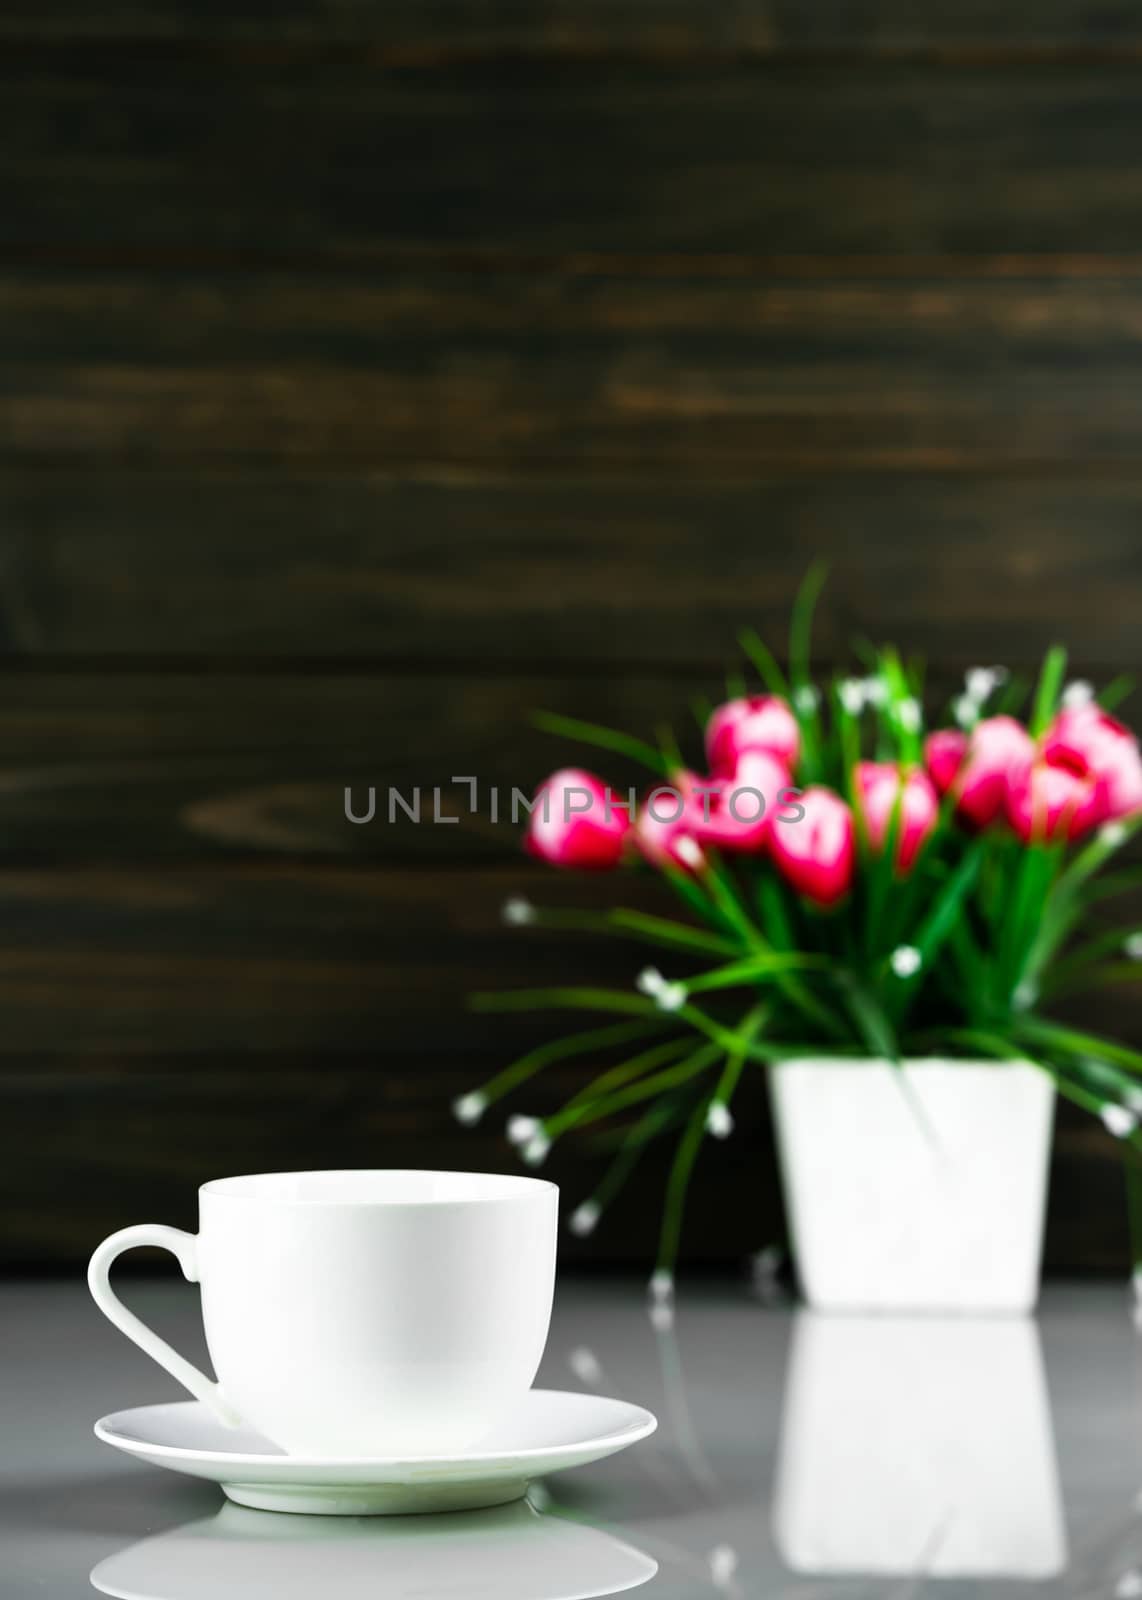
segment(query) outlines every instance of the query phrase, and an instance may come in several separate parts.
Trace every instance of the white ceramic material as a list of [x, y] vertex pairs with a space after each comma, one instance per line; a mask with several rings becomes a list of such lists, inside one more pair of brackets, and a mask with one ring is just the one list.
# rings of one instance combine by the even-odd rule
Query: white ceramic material
[[1027, 1312], [1036, 1302], [1055, 1090], [1047, 1074], [1029, 1063], [912, 1060], [899, 1067], [883, 1060], [819, 1060], [787, 1061], [771, 1069], [770, 1080], [787, 1208], [802, 1291], [811, 1306], [820, 1310], [871, 1311]]
[[[98, 1246], [89, 1266], [90, 1291], [105, 1314], [226, 1424], [243, 1423], [288, 1451], [310, 1456], [387, 1458], [461, 1451], [522, 1401], [534, 1378], [548, 1333], [554, 1285], [558, 1190], [548, 1182], [523, 1177], [423, 1171], [334, 1171], [268, 1174], [214, 1180], [201, 1187], [199, 1234], [153, 1224], [125, 1229]], [[121, 1251], [144, 1243], [172, 1250], [189, 1280], [200, 1282], [206, 1336], [218, 1383], [196, 1370], [120, 1303], [107, 1281], [110, 1265]]]
[[649, 1556], [599, 1529], [537, 1513], [527, 1502], [483, 1512], [423, 1519], [337, 1521], [282, 1515], [270, 1517], [225, 1504], [215, 1516], [146, 1538], [101, 1562], [90, 1575], [93, 1588], [118, 1600], [311, 1600], [324, 1594], [338, 1600], [410, 1600], [463, 1595], [464, 1600], [581, 1600], [629, 1591], [654, 1577], [658, 1564]]
[[1045, 1580], [1066, 1564], [1064, 1521], [1047, 1389], [1036, 1324], [1028, 1318], [841, 1317], [802, 1312], [795, 1319], [777, 1460], [773, 1514], [775, 1539], [782, 1557], [796, 1573]]
[[652, 1413], [632, 1404], [591, 1394], [533, 1390], [524, 1395], [476, 1445], [463, 1452], [339, 1459], [286, 1454], [252, 1431], [230, 1429], [200, 1402], [184, 1402], [143, 1407], [111, 1415], [96, 1422], [95, 1433], [102, 1441], [152, 1464], [218, 1483], [232, 1501], [258, 1509], [355, 1516], [461, 1510], [503, 1504], [523, 1497], [531, 1479], [607, 1457], [650, 1435], [658, 1425]]

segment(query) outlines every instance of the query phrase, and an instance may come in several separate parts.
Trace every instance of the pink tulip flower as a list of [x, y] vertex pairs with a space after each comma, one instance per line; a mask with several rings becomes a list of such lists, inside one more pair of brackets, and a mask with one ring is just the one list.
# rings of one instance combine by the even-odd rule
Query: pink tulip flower
[[1006, 805], [1007, 815], [1013, 829], [1023, 843], [1074, 840], [1106, 818], [1106, 802], [1104, 790], [1098, 782], [1063, 766], [1041, 760], [1026, 763], [1009, 785]]
[[706, 729], [706, 748], [711, 771], [726, 777], [736, 771], [739, 760], [748, 751], [763, 751], [784, 764], [788, 771], [792, 771], [799, 757], [800, 735], [797, 720], [787, 703], [779, 696], [765, 695], [734, 700], [717, 707], [710, 716]]
[[1051, 767], [1064, 769], [1098, 785], [1104, 804], [1104, 819], [1115, 819], [1131, 815], [1142, 808], [1142, 761], [1137, 740], [1123, 724], [1092, 702], [1061, 711], [1045, 734], [1042, 745], [1044, 761]]
[[1034, 744], [1027, 730], [1014, 718], [1002, 715], [982, 720], [970, 734], [951, 729], [934, 733], [925, 741], [925, 757], [928, 773], [938, 793], [943, 794], [954, 788], [958, 814], [976, 827], [985, 827], [1005, 811], [1010, 783], [1027, 765], [1033, 756]]
[[841, 797], [827, 788], [811, 785], [796, 800], [804, 815], [793, 821], [775, 820], [769, 839], [769, 851], [781, 874], [797, 892], [821, 906], [832, 906], [845, 897], [851, 888], [855, 871], [854, 825], [850, 809]]
[[632, 824], [621, 791], [614, 793], [608, 805], [606, 784], [594, 774], [580, 769], [561, 769], [548, 778], [538, 791], [525, 838], [525, 848], [536, 857], [560, 867], [605, 871], [618, 865]]
[[692, 870], [702, 863], [697, 839], [703, 820], [703, 799], [694, 791], [704, 781], [691, 771], [683, 770], [675, 773], [656, 790], [649, 791], [640, 804], [634, 828], [634, 836], [640, 850], [652, 864], [660, 865], [666, 862]]
[[790, 774], [783, 763], [764, 750], [743, 751], [731, 776], [707, 781], [718, 787], [698, 825], [698, 838], [727, 851], [758, 853], [764, 849], [782, 805], [781, 794], [791, 786]]
[[864, 761], [857, 764], [855, 776], [858, 797], [872, 850], [880, 851], [885, 848], [899, 794], [899, 814], [895, 861], [896, 871], [903, 876], [911, 870], [922, 847], [936, 825], [939, 811], [939, 800], [931, 781], [923, 771], [914, 768], [904, 776], [896, 764]]
[[931, 733], [924, 742], [924, 754], [927, 771], [938, 792], [943, 795], [950, 789], [965, 761], [969, 744], [968, 734], [958, 729], [945, 729]]

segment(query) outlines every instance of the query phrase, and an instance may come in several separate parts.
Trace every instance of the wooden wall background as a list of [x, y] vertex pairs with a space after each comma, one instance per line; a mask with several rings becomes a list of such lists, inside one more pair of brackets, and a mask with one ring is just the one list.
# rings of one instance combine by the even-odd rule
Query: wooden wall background
[[[497, 1126], [464, 1133], [446, 1109], [536, 1029], [463, 1011], [465, 990], [567, 974], [629, 976], [639, 957], [500, 926], [500, 902], [516, 891], [590, 904], [606, 887], [552, 879], [524, 864], [503, 828], [350, 828], [341, 815], [345, 783], [534, 782], [563, 752], [526, 724], [537, 704], [644, 730], [719, 679], [743, 620], [776, 636], [810, 557], [833, 562], [818, 644], [827, 663], [852, 629], [925, 650], [944, 679], [976, 660], [1028, 664], [1058, 635], [1096, 678], [1136, 666], [1142, 545], [1142, 11], [1126, 3], [862, 0], [133, 0], [9, 0], [0, 19], [0, 1190], [4, 1262], [73, 1267], [106, 1230], [141, 1217], [189, 1222], [200, 1178], [265, 1167], [406, 1163], [511, 1166]], [[700, 1169], [687, 1240], [692, 1258], [730, 1261], [781, 1230], [763, 1096], [753, 1093], [742, 1132]], [[1053, 1268], [1122, 1268], [1125, 1236], [1117, 1159], [1101, 1129], [1062, 1119], [1047, 1254]], [[650, 1170], [606, 1230], [567, 1257], [644, 1261], [652, 1248], [659, 1190]], [[572, 1198], [589, 1183], [587, 1158], [570, 1148], [553, 1165]], [[1138, 1001], [1119, 997], [1098, 1016], [1137, 1040]]]

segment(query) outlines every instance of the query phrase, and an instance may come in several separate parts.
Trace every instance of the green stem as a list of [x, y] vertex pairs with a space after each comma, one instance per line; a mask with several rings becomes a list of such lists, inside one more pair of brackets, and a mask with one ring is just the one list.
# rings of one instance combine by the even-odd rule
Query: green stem
[[[719, 903], [741, 934], [752, 959], [772, 962], [776, 982], [792, 1005], [837, 1039], [845, 1035], [828, 1011], [795, 975], [793, 969], [785, 976], [778, 971], [785, 954], [777, 954], [748, 914], [725, 877], [715, 863], [707, 876], [721, 898]], [[827, 967], [827, 958], [797, 953], [797, 966], [802, 969]], [[709, 984], [701, 987], [715, 987], [719, 985]]]
[[728, 1107], [741, 1076], [747, 1057], [745, 1048], [754, 1038], [766, 1019], [768, 1008], [764, 1006], [757, 1006], [748, 1014], [740, 1029], [741, 1039], [739, 1046], [729, 1052], [721, 1077], [710, 1099], [710, 1104], [720, 1104]]
[[691, 1039], [685, 1035], [665, 1041], [607, 1070], [574, 1095], [561, 1110], [560, 1115], [565, 1115], [636, 1079], [691, 1047]]
[[554, 713], [540, 711], [533, 715], [533, 723], [540, 730], [622, 755], [637, 762], [659, 776], [670, 778], [670, 765], [660, 753], [646, 742], [616, 730]]
[[680, 900], [705, 921], [719, 927], [733, 938], [740, 941], [741, 936], [737, 923], [723, 912], [706, 887], [680, 868], [666, 860], [658, 865], [659, 874]]
[[799, 953], [766, 951], [686, 979], [685, 986], [690, 994], [748, 985], [768, 977], [778, 980], [782, 974], [795, 971], [827, 969], [830, 964], [826, 957]]
[[1122, 951], [1126, 941], [1139, 935], [1140, 931], [1136, 926], [1108, 930], [1092, 938], [1067, 957], [1057, 962], [1042, 976], [1041, 989], [1044, 994], [1053, 994], [1081, 984], [1091, 968], [1111, 955]]
[[472, 993], [468, 1002], [471, 1009], [480, 1012], [506, 1012], [548, 1009], [578, 1009], [608, 1011], [649, 1018], [659, 1018], [662, 1014], [653, 1001], [628, 992], [584, 987], [555, 987], [546, 989], [530, 989]]
[[738, 642], [742, 650], [750, 660], [769, 692], [782, 698], [789, 698], [789, 686], [774, 656], [754, 630], [748, 629], [739, 634]]
[[496, 1101], [551, 1063], [595, 1049], [602, 1049], [645, 1036], [655, 1028], [655, 1022], [638, 1021], [589, 1030], [548, 1042], [530, 1051], [503, 1069], [478, 1091], [489, 1105]]
[[1044, 660], [1037, 686], [1029, 728], [1032, 737], [1038, 739], [1045, 730], [1055, 712], [1066, 668], [1067, 652], [1062, 646], [1056, 645], [1049, 649]]
[[681, 1229], [687, 1191], [695, 1162], [704, 1137], [709, 1100], [704, 1098], [692, 1114], [679, 1143], [668, 1181], [657, 1257], [656, 1270], [673, 1275], [680, 1245]]
[[553, 930], [604, 934], [613, 937], [617, 934], [628, 934], [639, 941], [661, 947], [678, 948], [699, 953], [731, 957], [738, 953], [738, 946], [710, 932], [672, 920], [625, 908], [601, 912], [535, 907], [529, 925]]
[[1025, 1017], [1016, 1027], [1016, 1036], [1056, 1049], [1069, 1056], [1088, 1057], [1121, 1065], [1136, 1073], [1142, 1072], [1142, 1054], [1124, 1045], [1056, 1024]]
[[619, 1149], [590, 1197], [602, 1212], [611, 1204], [631, 1174], [648, 1145], [671, 1121], [675, 1113], [675, 1107], [671, 1101], [656, 1103], [637, 1120], [626, 1133]]
[[737, 946], [715, 934], [667, 919], [624, 908], [619, 908], [608, 913], [609, 922], [620, 931], [627, 931], [649, 941], [667, 945], [674, 944], [683, 947], [712, 954], [732, 956], [738, 953]]
[[612, 1115], [627, 1107], [675, 1088], [704, 1072], [721, 1051], [716, 1046], [706, 1045], [699, 1048], [677, 1065], [652, 1075], [573, 1110], [567, 1108], [544, 1120], [544, 1131], [551, 1140], [570, 1128], [579, 1128]]
[[707, 889], [725, 920], [731, 924], [748, 949], [764, 948], [764, 941], [738, 896], [729, 879], [711, 852], [707, 852], [708, 867], [701, 875], [701, 881]]

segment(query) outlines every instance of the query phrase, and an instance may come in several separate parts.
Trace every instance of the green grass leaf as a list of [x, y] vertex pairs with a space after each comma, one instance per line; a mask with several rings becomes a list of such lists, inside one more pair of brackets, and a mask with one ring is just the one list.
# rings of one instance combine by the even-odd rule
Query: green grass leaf
[[1064, 647], [1056, 645], [1049, 649], [1043, 663], [1037, 686], [1029, 728], [1032, 737], [1037, 738], [1042, 735], [1057, 710], [1061, 688], [1066, 671], [1067, 653]]
[[797, 941], [781, 884], [773, 872], [766, 867], [760, 872], [757, 888], [757, 903], [763, 933], [769, 945], [777, 949], [789, 950], [796, 947]]
[[527, 989], [485, 992], [476, 992], [469, 996], [469, 1008], [477, 1012], [510, 1012], [559, 1009], [579, 1009], [617, 1012], [638, 1016], [660, 1018], [663, 1014], [651, 999], [623, 991], [586, 987], [554, 987], [543, 989]]
[[665, 1026], [667, 1019], [660, 1017], [588, 1030], [549, 1041], [520, 1057], [483, 1085], [479, 1092], [489, 1105], [502, 1097], [552, 1063], [647, 1037]]
[[1129, 842], [1142, 825], [1142, 813], [1101, 828], [1071, 862], [1059, 878], [1058, 891], [1064, 895], [1082, 889], [1089, 879], [1115, 854]]
[[649, 743], [620, 731], [554, 713], [540, 711], [533, 715], [532, 722], [540, 730], [627, 757], [665, 779], [670, 777], [672, 769], [666, 758]]
[[773, 694], [786, 699], [789, 695], [789, 686], [774, 656], [754, 630], [747, 629], [739, 632], [738, 641], [743, 652], [751, 662], [765, 686]]
[[898, 1063], [900, 1059], [899, 1045], [890, 1020], [877, 999], [854, 974], [841, 971], [837, 975], [838, 987], [865, 1047], [870, 1055]]
[[708, 1100], [703, 1100], [693, 1111], [678, 1146], [668, 1179], [655, 1270], [673, 1275], [679, 1250], [686, 1197], [694, 1165], [704, 1140]]
[[1105, 874], [1096, 881], [1084, 887], [1081, 894], [1081, 902], [1083, 906], [1089, 906], [1122, 894], [1142, 890], [1142, 866], [1109, 874]]
[[672, 774], [677, 774], [686, 767], [675, 735], [670, 725], [663, 722], [656, 731], [659, 750], [663, 759], [667, 764], [668, 771]]
[[676, 1120], [677, 1110], [674, 1097], [665, 1097], [653, 1105], [619, 1134], [619, 1149], [590, 1197], [602, 1212], [612, 1202], [628, 1180], [648, 1145]]
[[574, 1108], [566, 1108], [552, 1116], [544, 1119], [544, 1129], [549, 1138], [554, 1138], [572, 1129], [586, 1126], [676, 1088], [704, 1072], [721, 1054], [720, 1048], [713, 1044], [706, 1044], [692, 1051], [680, 1062]]
[[971, 1050], [981, 1056], [1010, 1061], [1023, 1061], [1027, 1059], [1026, 1052], [1004, 1035], [979, 1028], [954, 1028], [943, 1031], [933, 1042], [935, 1049], [944, 1044]]
[[710, 932], [668, 919], [626, 908], [617, 908], [605, 914], [604, 920], [610, 929], [629, 934], [650, 944], [688, 950], [699, 953], [732, 957], [740, 953], [740, 945]]
[[1058, 930], [1054, 923], [1063, 908], [1057, 898], [1048, 905], [1048, 894], [1061, 862], [1063, 845], [1045, 843], [1019, 847], [1014, 882], [999, 912], [999, 969], [1003, 989], [1010, 998], [1024, 980], [1033, 981]]
[[917, 972], [908, 978], [895, 978], [896, 992], [889, 988], [889, 1010], [897, 1022], [909, 998], [930, 971], [934, 960], [963, 914], [964, 903], [978, 876], [987, 841], [977, 840], [969, 849], [954, 872], [944, 885], [910, 940], [920, 954], [921, 964]]
[[811, 640], [813, 617], [818, 599], [827, 577], [828, 569], [824, 562], [814, 562], [809, 568], [796, 596], [791, 613], [789, 640], [790, 681], [794, 691], [808, 686], [811, 680]]
[[701, 881], [727, 925], [732, 927], [747, 949], [764, 948], [764, 942], [736, 888], [733, 880], [714, 851], [706, 849], [707, 867], [701, 875]]
[[1104, 710], [1111, 711], [1133, 692], [1135, 685], [1135, 679], [1130, 674], [1120, 674], [1095, 695], [1097, 702]]
[[664, 861], [656, 866], [657, 872], [679, 899], [709, 925], [729, 935], [735, 949], [749, 948], [749, 940], [743, 936], [739, 919], [727, 915], [703, 884], [669, 861]]
[[1123, 1066], [1133, 1073], [1142, 1073], [1142, 1053], [1116, 1041], [1106, 1039], [1050, 1021], [1038, 1018], [1024, 1018], [1017, 1023], [1013, 1031], [1016, 1037], [1032, 1045], [1039, 1044], [1068, 1058], [1101, 1060]]
[[[1040, 981], [1042, 994], [1054, 995], [1082, 986], [1084, 981], [1095, 981], [1094, 972], [1110, 955], [1123, 954], [1127, 940], [1138, 937], [1141, 930], [1136, 926], [1107, 930], [1086, 941], [1070, 954], [1045, 970]], [[1142, 975], [1138, 966], [1134, 965], [1131, 969], [1136, 980]]]
[[682, 1034], [663, 1041], [629, 1058], [610, 1067], [595, 1077], [567, 1101], [558, 1114], [549, 1122], [561, 1121], [573, 1126], [580, 1111], [671, 1061], [675, 1057], [693, 1050], [692, 1036]]
[[686, 981], [688, 993], [699, 993], [760, 983], [768, 979], [778, 980], [786, 973], [826, 969], [830, 964], [827, 957], [800, 952], [762, 951], [724, 966], [698, 975]]

